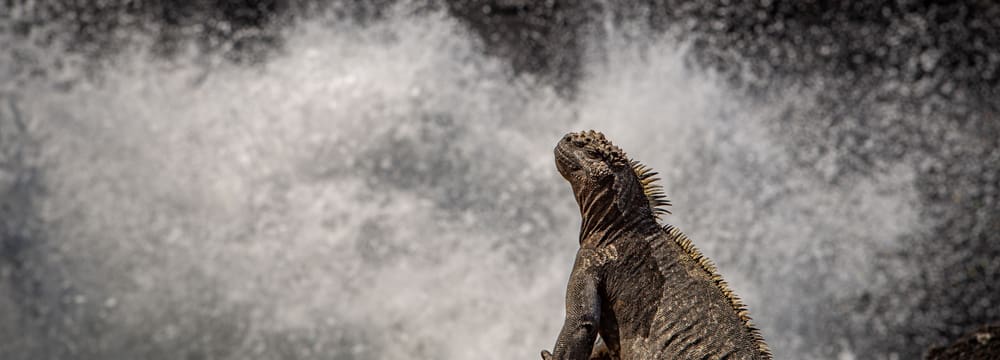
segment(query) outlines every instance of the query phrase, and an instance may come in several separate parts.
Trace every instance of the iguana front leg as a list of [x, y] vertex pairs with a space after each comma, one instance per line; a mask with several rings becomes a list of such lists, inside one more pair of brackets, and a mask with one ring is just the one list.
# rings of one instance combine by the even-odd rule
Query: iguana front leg
[[[613, 354], [607, 345], [599, 335], [591, 353], [589, 360], [620, 360], [617, 356]], [[543, 359], [551, 359], [552, 355], [547, 350], [542, 352]]]
[[542, 358], [546, 360], [586, 360], [590, 357], [598, 331], [598, 326], [600, 319], [600, 297], [598, 291], [599, 276], [594, 262], [587, 258], [590, 250], [581, 249], [578, 253], [568, 285], [566, 295], [566, 312], [565, 321], [554, 348], [554, 354], [542, 350]]

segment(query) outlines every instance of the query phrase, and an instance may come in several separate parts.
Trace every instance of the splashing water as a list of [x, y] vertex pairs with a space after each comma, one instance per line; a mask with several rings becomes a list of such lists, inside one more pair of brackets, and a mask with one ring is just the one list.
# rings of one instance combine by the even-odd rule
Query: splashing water
[[[305, 21], [288, 30], [284, 53], [256, 67], [192, 59], [159, 61], [139, 51], [125, 51], [97, 76], [68, 72], [73, 81], [32, 80], [3, 88], [2, 122], [23, 124], [24, 160], [40, 190], [23, 203], [33, 235], [0, 283], [0, 353], [5, 358], [459, 359], [534, 358], [553, 343], [561, 322], [563, 292], [576, 246], [578, 214], [569, 189], [555, 170], [550, 149], [566, 131], [600, 129], [631, 155], [658, 170], [675, 205], [666, 221], [678, 225], [713, 259], [747, 304], [778, 358], [816, 358], [835, 350], [851, 357], [850, 339], [829, 339], [822, 322], [847, 312], [826, 305], [879, 287], [871, 257], [899, 246], [896, 239], [918, 227], [912, 170], [901, 165], [880, 174], [831, 184], [825, 163], [808, 169], [796, 165], [772, 123], [786, 105], [808, 106], [808, 93], [769, 103], [742, 98], [710, 74], [684, 65], [685, 46], [666, 40], [605, 43], [608, 53], [589, 62], [577, 98], [567, 99], [527, 76], [511, 76], [501, 61], [485, 56], [467, 31], [446, 15], [396, 15], [364, 26]], [[27, 169], [0, 172], [10, 178], [26, 178]], [[3, 180], [0, 194], [12, 193], [15, 181]]]

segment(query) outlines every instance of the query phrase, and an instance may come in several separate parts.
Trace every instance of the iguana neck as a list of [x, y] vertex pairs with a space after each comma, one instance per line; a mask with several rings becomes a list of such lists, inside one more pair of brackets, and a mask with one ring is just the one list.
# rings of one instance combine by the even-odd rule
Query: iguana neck
[[574, 193], [581, 212], [582, 219], [580, 237], [580, 247], [593, 248], [605, 246], [627, 233], [639, 232], [644, 233], [651, 232], [658, 228], [656, 221], [649, 210], [643, 208], [646, 204], [646, 200], [640, 191], [637, 196], [627, 194], [637, 194], [630, 186], [620, 186], [617, 182], [611, 186], [601, 186], [591, 189], [584, 189], [573, 186]]

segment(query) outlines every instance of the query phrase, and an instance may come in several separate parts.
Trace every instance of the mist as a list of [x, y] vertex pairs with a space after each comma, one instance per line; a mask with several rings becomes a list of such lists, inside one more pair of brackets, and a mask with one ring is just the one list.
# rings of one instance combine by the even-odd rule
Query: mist
[[[0, 202], [5, 207], [0, 258], [0, 353], [4, 359], [388, 359], [531, 358], [552, 345], [562, 323], [564, 291], [577, 244], [580, 216], [568, 185], [556, 172], [551, 150], [565, 132], [599, 129], [631, 156], [657, 170], [674, 205], [662, 222], [679, 226], [710, 259], [745, 302], [777, 358], [909, 358], [948, 337], [942, 334], [902, 336], [949, 320], [917, 300], [935, 292], [920, 280], [950, 264], [924, 260], [919, 245], [953, 220], [927, 194], [929, 174], [952, 165], [938, 154], [969, 151], [981, 156], [969, 172], [998, 163], [997, 150], [980, 137], [934, 111], [912, 112], [902, 99], [861, 103], [865, 113], [846, 120], [830, 107], [826, 82], [776, 80], [761, 91], [750, 59], [737, 60], [735, 74], [706, 63], [699, 42], [676, 31], [660, 32], [609, 16], [580, 40], [579, 67], [571, 87], [541, 73], [517, 70], [459, 18], [445, 10], [401, 4], [366, 19], [330, 12], [264, 28], [278, 40], [255, 61], [236, 61], [224, 52], [205, 51], [197, 40], [180, 38], [169, 56], [162, 54], [161, 40], [138, 33], [99, 58], [43, 36], [64, 30], [18, 32], [10, 19], [0, 42], [7, 50], [0, 58]], [[967, 215], [980, 233], [990, 232], [989, 202], [979, 203], [980, 215]], [[995, 179], [969, 187], [995, 199]], [[994, 320], [996, 295], [978, 300]], [[892, 123], [883, 131], [872, 131], [871, 123]], [[1000, 269], [996, 257], [981, 268]], [[986, 279], [967, 286], [994, 287]], [[951, 257], [971, 256], [960, 248]], [[905, 151], [885, 150], [898, 143]]]

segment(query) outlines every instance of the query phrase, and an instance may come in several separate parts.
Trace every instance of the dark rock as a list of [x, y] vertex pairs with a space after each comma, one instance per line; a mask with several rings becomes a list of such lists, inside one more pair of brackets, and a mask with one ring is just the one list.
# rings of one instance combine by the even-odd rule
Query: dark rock
[[926, 357], [927, 360], [947, 360], [951, 359], [974, 360], [993, 360], [1000, 359], [1000, 324], [993, 324], [984, 326], [971, 333], [964, 336], [953, 343], [946, 346], [935, 347], [929, 350]]

